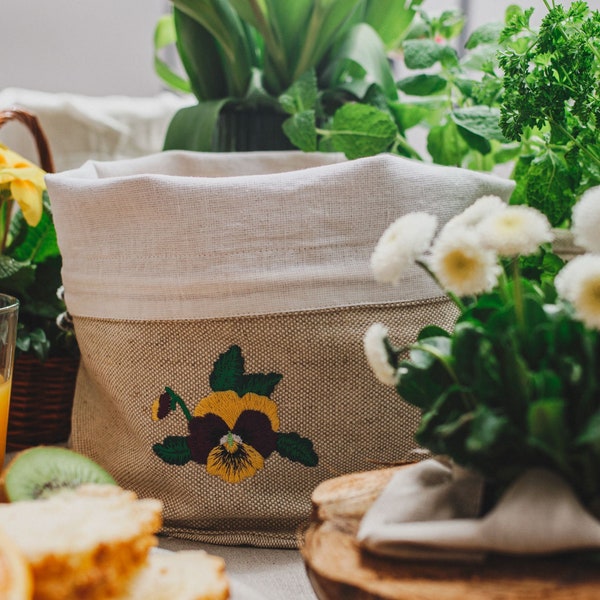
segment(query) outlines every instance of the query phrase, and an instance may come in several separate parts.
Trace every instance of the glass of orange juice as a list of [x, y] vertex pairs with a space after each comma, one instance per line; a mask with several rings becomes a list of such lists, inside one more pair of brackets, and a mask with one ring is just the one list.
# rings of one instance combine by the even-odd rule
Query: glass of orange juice
[[10, 398], [15, 351], [19, 303], [17, 299], [5, 294], [0, 294], [0, 469], [4, 463], [6, 447]]

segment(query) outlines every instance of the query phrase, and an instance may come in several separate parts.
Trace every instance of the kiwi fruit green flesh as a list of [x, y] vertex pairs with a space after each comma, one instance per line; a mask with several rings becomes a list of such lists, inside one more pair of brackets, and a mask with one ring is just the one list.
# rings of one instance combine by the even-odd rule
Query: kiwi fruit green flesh
[[104, 469], [92, 460], [76, 452], [62, 447], [48, 446], [37, 446], [19, 452], [9, 463], [2, 474], [2, 490], [5, 500], [10, 502], [44, 498], [68, 488], [74, 488], [85, 483], [116, 484], [112, 476]]

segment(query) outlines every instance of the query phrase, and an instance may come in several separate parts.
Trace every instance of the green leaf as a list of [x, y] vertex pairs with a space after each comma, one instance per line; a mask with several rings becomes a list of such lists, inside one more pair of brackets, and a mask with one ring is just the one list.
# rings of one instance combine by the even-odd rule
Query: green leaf
[[354, 26], [344, 38], [334, 54], [329, 59], [331, 63], [338, 63], [338, 71], [332, 76], [333, 86], [341, 81], [341, 72], [346, 61], [351, 61], [361, 66], [365, 73], [369, 84], [374, 83], [378, 84], [388, 99], [396, 100], [398, 95], [393, 75], [385, 49], [381, 40], [373, 28], [363, 22]]
[[285, 134], [296, 147], [305, 152], [313, 152], [317, 150], [317, 140], [316, 119], [314, 109], [294, 114], [283, 123], [282, 128]]
[[499, 126], [499, 121], [500, 113], [498, 109], [481, 106], [472, 106], [474, 107], [459, 108], [452, 111], [451, 116], [454, 122], [461, 127], [473, 134], [481, 137], [487, 140], [497, 140], [501, 142], [507, 142]]
[[210, 386], [213, 391], [223, 391], [232, 390], [237, 391], [244, 372], [244, 360], [240, 346], [234, 345], [229, 348], [226, 352], [220, 354], [219, 358], [215, 361], [213, 370], [209, 378]]
[[577, 445], [592, 446], [596, 453], [600, 454], [600, 411], [597, 411], [588, 421], [584, 429], [577, 437], [575, 441]]
[[220, 111], [227, 102], [227, 98], [202, 102], [194, 106], [185, 107], [177, 111], [170, 122], [165, 139], [163, 150], [172, 150], [176, 149], [207, 152], [212, 150], [215, 131]]
[[292, 115], [307, 111], [314, 110], [317, 100], [318, 90], [316, 74], [313, 68], [305, 73], [296, 81], [279, 97], [279, 101], [283, 110]]
[[288, 433], [279, 433], [277, 439], [277, 451], [283, 457], [310, 467], [318, 466], [318, 456], [314, 450], [312, 441], [307, 438], [302, 437], [298, 434], [294, 432]]
[[418, 39], [414, 40], [408, 40], [403, 43], [404, 57], [404, 61], [407, 68], [415, 70], [418, 69], [426, 69], [432, 67], [436, 62], [440, 61], [443, 55], [443, 46], [430, 39]]
[[556, 459], [562, 460], [568, 436], [568, 432], [565, 417], [565, 401], [559, 398], [552, 398], [536, 401], [529, 409], [527, 416], [529, 433], [532, 443], [541, 448], [548, 454]]
[[390, 117], [385, 113], [371, 106], [351, 103], [345, 105], [335, 112], [331, 132], [332, 142], [336, 150], [342, 152], [350, 159], [374, 155], [388, 150], [398, 135], [397, 127]]
[[510, 422], [506, 416], [497, 414], [491, 409], [484, 405], [479, 405], [475, 411], [470, 433], [465, 442], [466, 448], [472, 453], [482, 453], [495, 454], [507, 441], [508, 437], [507, 432], [510, 428]]
[[443, 165], [460, 167], [462, 161], [468, 150], [468, 146], [460, 134], [456, 125], [453, 121], [449, 121], [445, 124], [432, 127], [427, 137], [427, 149], [435, 163]]
[[228, 96], [230, 92], [225, 74], [226, 67], [220, 53], [219, 46], [214, 37], [205, 27], [183, 12], [175, 8], [173, 12], [176, 31], [176, 45], [183, 66], [189, 79], [188, 86], [199, 101], [213, 100]]
[[0, 280], [3, 292], [15, 295], [21, 297], [26, 294], [27, 288], [35, 282], [35, 276], [36, 266], [29, 263], [25, 263], [17, 261], [6, 255], [0, 255]]
[[165, 462], [172, 465], [182, 466], [188, 463], [191, 459], [191, 452], [188, 443], [188, 437], [176, 436], [167, 436], [164, 439], [162, 444], [158, 443], [153, 445], [152, 448], [155, 454]]
[[33, 227], [27, 225], [20, 211], [15, 214], [11, 222], [11, 235], [17, 234], [5, 252], [17, 261], [35, 264], [42, 263], [61, 254], [57, 242], [56, 233], [50, 211], [45, 204], [39, 224]]
[[247, 27], [227, 0], [172, 0], [175, 7], [196, 21], [210, 33], [218, 44], [221, 57], [221, 62], [213, 67], [207, 76], [211, 76], [215, 69], [221, 70], [226, 76], [228, 83], [228, 95], [239, 97], [244, 97], [251, 79], [251, 74], [254, 61], [254, 49], [248, 34]]
[[436, 325], [428, 325], [421, 329], [417, 337], [417, 341], [423, 341], [430, 338], [445, 337], [449, 338], [450, 334], [444, 329]]
[[397, 47], [406, 34], [410, 25], [413, 21], [416, 11], [416, 6], [422, 2], [399, 0], [367, 0], [363, 19], [367, 23], [378, 33], [387, 49], [392, 49]]
[[532, 159], [529, 168], [524, 175], [525, 181], [525, 198], [528, 205], [539, 210], [547, 216], [552, 226], [559, 226], [569, 215], [571, 207], [575, 203], [573, 181], [569, 169], [563, 159], [557, 154], [549, 150]]
[[500, 22], [488, 22], [477, 28], [471, 33], [465, 44], [465, 48], [469, 50], [473, 49], [481, 45], [497, 44], [499, 41], [500, 35], [504, 27], [504, 24]]
[[420, 96], [428, 96], [440, 93], [446, 89], [448, 82], [444, 77], [436, 74], [427, 74], [420, 74], [404, 78], [397, 82], [397, 87], [406, 94]]
[[159, 77], [171, 88], [177, 91], [187, 93], [191, 92], [190, 82], [185, 79], [173, 71], [169, 65], [160, 58], [160, 51], [167, 47], [176, 43], [177, 37], [174, 21], [173, 14], [162, 15], [155, 26], [154, 37], [154, 68]]
[[277, 373], [270, 373], [266, 374], [258, 373], [244, 375], [242, 376], [237, 388], [237, 392], [241, 397], [246, 393], [254, 393], [261, 396], [270, 397], [276, 386], [281, 380], [283, 376]]

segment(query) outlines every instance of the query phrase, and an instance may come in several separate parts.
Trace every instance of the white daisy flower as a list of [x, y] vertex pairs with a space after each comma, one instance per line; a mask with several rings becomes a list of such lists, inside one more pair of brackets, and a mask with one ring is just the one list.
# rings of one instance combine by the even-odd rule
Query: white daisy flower
[[575, 243], [590, 252], [600, 253], [600, 185], [587, 190], [573, 208], [572, 213], [572, 225], [571, 229], [573, 233]]
[[390, 225], [380, 238], [371, 257], [371, 266], [376, 280], [380, 282], [398, 284], [402, 276], [406, 271], [430, 246], [437, 226], [437, 217], [423, 212], [414, 212], [406, 215], [398, 219]]
[[384, 341], [388, 336], [389, 331], [382, 323], [375, 323], [370, 326], [365, 335], [363, 340], [366, 357], [369, 364], [376, 378], [385, 385], [390, 386], [395, 386], [397, 377], [395, 368], [389, 363], [387, 350]]
[[541, 212], [531, 207], [519, 205], [517, 206], [509, 206], [497, 213], [490, 216], [482, 221], [478, 228], [483, 243], [491, 249], [496, 251], [499, 255], [507, 257], [534, 254], [539, 248], [540, 244], [552, 241], [553, 237], [549, 221]]
[[496, 284], [501, 271], [495, 252], [481, 246], [478, 235], [475, 231], [467, 229], [456, 230], [456, 235], [450, 235], [451, 231], [438, 238], [432, 249], [429, 261], [429, 267], [443, 288], [460, 296], [474, 295], [491, 290]]
[[573, 304], [577, 316], [590, 328], [600, 329], [600, 255], [585, 254], [575, 257], [559, 272], [555, 279], [555, 284], [558, 295]]
[[492, 195], [487, 195], [479, 198], [470, 206], [447, 222], [442, 231], [443, 232], [456, 228], [475, 228], [484, 220], [491, 215], [496, 214], [507, 208], [507, 205], [500, 197]]

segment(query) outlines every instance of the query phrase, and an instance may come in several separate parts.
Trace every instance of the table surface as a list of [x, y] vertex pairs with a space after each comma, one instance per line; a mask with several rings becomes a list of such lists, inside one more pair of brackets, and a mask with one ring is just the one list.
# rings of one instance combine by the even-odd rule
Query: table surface
[[313, 516], [302, 551], [309, 577], [320, 600], [496, 600], [595, 600], [600, 598], [600, 565], [571, 556], [536, 558], [511, 557], [495, 555], [480, 564], [421, 562], [380, 557], [361, 549], [356, 542], [355, 534], [362, 516], [397, 469], [392, 468], [344, 476], [324, 482], [313, 493]]

